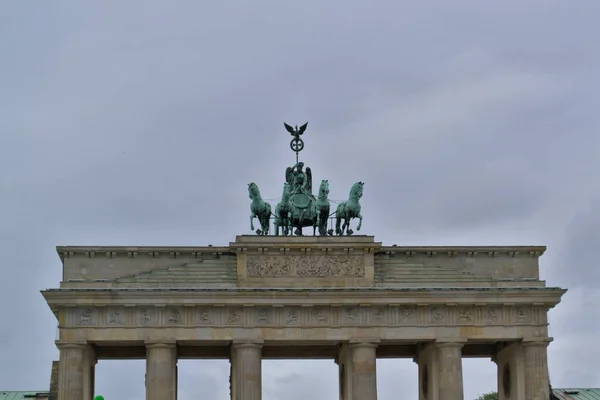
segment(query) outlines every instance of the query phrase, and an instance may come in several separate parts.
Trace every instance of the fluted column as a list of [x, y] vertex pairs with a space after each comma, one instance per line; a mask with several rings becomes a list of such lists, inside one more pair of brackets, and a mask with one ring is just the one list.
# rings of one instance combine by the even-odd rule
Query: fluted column
[[349, 347], [351, 352], [352, 364], [352, 391], [350, 400], [377, 400], [376, 364], [376, 351], [377, 343], [361, 342], [351, 343]]
[[176, 400], [177, 396], [177, 350], [175, 342], [165, 343], [167, 342], [146, 342], [146, 400]]
[[524, 352], [525, 382], [525, 400], [545, 400], [549, 398], [549, 380], [547, 356], [547, 347], [552, 339], [540, 340], [523, 341], [522, 344]]
[[234, 400], [261, 400], [262, 396], [262, 343], [255, 342], [249, 343], [246, 342], [242, 343], [232, 343], [232, 368], [233, 390]]
[[441, 341], [435, 343], [437, 351], [438, 373], [439, 400], [464, 400], [463, 387], [462, 360], [462, 348], [465, 341]]
[[59, 367], [58, 400], [91, 400], [93, 395], [93, 380], [92, 376], [95, 359], [92, 349], [85, 340], [69, 341], [60, 340], [55, 343], [60, 351]]

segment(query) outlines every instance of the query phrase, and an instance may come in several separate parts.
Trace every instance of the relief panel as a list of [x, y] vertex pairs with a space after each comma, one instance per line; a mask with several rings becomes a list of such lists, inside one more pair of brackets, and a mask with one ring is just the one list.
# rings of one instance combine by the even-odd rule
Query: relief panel
[[117, 326], [126, 325], [127, 321], [126, 320], [125, 309], [120, 307], [108, 307], [106, 311], [106, 325], [111, 326]]
[[247, 255], [246, 265], [248, 277], [361, 277], [365, 277], [365, 255], [289, 255], [271, 256]]

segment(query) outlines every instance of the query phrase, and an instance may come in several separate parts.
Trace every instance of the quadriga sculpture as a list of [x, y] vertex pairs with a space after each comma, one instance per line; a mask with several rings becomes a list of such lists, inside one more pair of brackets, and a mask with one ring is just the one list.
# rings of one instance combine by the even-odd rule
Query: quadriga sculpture
[[[286, 236], [294, 234], [302, 237], [304, 227], [313, 227], [313, 236], [317, 235], [317, 228], [320, 235], [325, 236], [334, 234], [333, 230], [327, 230], [327, 225], [330, 217], [334, 214], [336, 215], [336, 224], [335, 235], [350, 235], [354, 232], [350, 228], [350, 221], [355, 218], [361, 219], [356, 230], [361, 230], [362, 222], [361, 208], [359, 200], [362, 196], [364, 182], [357, 182], [352, 186], [348, 200], [340, 203], [334, 213], [330, 214], [329, 185], [328, 180], [322, 180], [319, 189], [318, 198], [312, 194], [312, 170], [308, 167], [304, 168], [304, 163], [298, 160], [298, 154], [304, 149], [304, 141], [300, 138], [303, 134], [307, 127], [307, 123], [299, 127], [293, 127], [284, 123], [285, 128], [293, 137], [289, 147], [296, 153], [296, 163], [286, 168], [285, 179], [281, 201], [277, 205], [273, 215], [270, 204], [263, 200], [256, 184], [251, 182], [248, 186], [249, 196], [251, 200], [251, 214], [250, 218], [251, 230], [254, 230], [253, 218], [258, 218], [262, 228], [255, 231], [259, 235], [268, 235], [270, 216], [274, 215], [274, 234]], [[340, 222], [344, 219], [343, 226]]]

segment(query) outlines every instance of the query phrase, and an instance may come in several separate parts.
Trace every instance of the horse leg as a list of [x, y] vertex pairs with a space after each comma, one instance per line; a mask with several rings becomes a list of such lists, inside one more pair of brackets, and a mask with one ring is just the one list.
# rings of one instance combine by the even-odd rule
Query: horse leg
[[321, 217], [320, 214], [321, 214], [319, 210], [316, 210], [316, 215], [315, 222], [316, 220], [314, 227], [315, 225], [315, 232], [313, 234], [314, 237], [316, 234], [316, 226], [319, 226], [319, 232], [321, 233], [320, 225], [321, 221], [320, 222]]
[[251, 213], [250, 220], [250, 230], [253, 231], [254, 231], [253, 219], [257, 216], [253, 213]]
[[359, 213], [357, 216], [358, 219], [359, 217], [359, 223], [357, 227], [357, 231], [359, 231], [361, 229], [362, 223], [363, 218], [361, 214]]

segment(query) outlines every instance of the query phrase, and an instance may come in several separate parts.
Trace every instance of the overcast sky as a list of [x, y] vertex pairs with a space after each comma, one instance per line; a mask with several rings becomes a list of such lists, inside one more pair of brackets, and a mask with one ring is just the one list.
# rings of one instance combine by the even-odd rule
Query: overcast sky
[[[302, 158], [312, 169], [315, 180], [329, 179], [332, 199], [345, 199], [353, 182], [366, 181], [362, 202], [363, 231], [386, 244], [481, 245], [485, 244], [548, 245], [548, 250], [541, 260], [541, 276], [549, 285], [569, 288], [561, 304], [550, 312], [552, 343], [549, 349], [550, 375], [554, 387], [600, 387], [598, 333], [600, 326], [600, 268], [594, 255], [600, 245], [600, 100], [600, 29], [597, 24], [600, 7], [598, 0], [409, 1], [171, 1], [3, 1], [0, 10], [0, 245], [3, 277], [0, 283], [0, 390], [48, 390], [51, 362], [59, 356], [54, 344], [57, 324], [39, 291], [60, 284], [61, 268], [55, 245], [225, 245], [249, 230], [247, 183], [255, 181], [266, 199], [279, 197], [286, 167], [295, 161], [283, 123], [300, 124], [309, 121]], [[333, 362], [264, 362], [264, 399], [337, 399], [337, 373]], [[180, 367], [180, 400], [227, 398], [227, 361], [184, 361]], [[144, 362], [99, 362], [97, 390], [109, 400], [144, 399]], [[417, 366], [411, 360], [378, 361], [379, 400], [417, 399]], [[465, 400], [496, 387], [494, 364], [487, 360], [465, 360]]]

